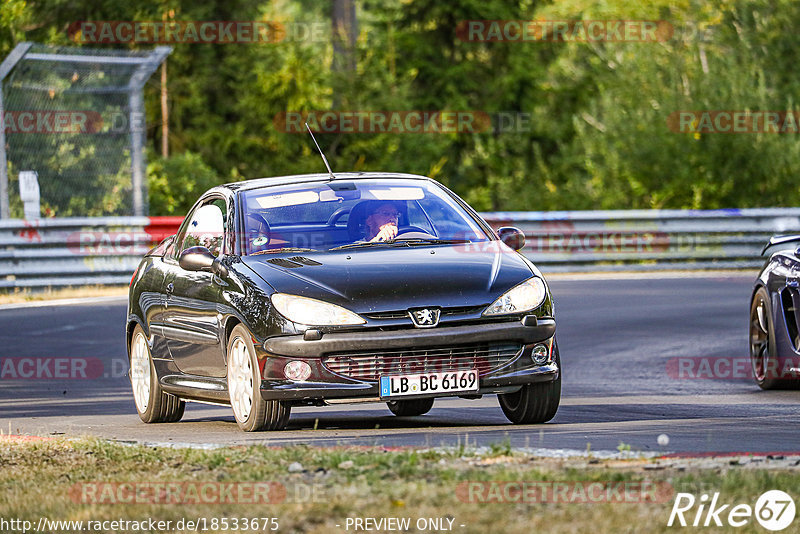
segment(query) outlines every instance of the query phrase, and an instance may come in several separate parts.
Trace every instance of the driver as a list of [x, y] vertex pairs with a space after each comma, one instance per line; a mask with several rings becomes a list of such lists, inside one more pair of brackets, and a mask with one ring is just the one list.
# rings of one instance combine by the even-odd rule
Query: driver
[[398, 224], [400, 216], [400, 211], [394, 203], [386, 202], [379, 204], [365, 220], [366, 239], [370, 242], [387, 241], [394, 239], [398, 233]]

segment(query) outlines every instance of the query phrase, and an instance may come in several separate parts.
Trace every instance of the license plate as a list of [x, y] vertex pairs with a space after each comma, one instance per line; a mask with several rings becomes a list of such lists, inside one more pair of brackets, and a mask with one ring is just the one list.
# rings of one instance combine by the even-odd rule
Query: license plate
[[464, 370], [455, 372], [437, 373], [431, 373], [408, 375], [384, 376], [380, 377], [380, 397], [396, 397], [401, 396], [435, 394], [458, 392], [473, 392], [479, 389], [478, 370]]

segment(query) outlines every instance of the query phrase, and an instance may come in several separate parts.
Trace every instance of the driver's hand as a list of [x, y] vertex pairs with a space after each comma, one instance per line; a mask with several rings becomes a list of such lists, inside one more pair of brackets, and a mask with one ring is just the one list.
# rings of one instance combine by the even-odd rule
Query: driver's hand
[[388, 241], [393, 239], [397, 236], [398, 230], [397, 226], [393, 223], [387, 223], [380, 227], [380, 231], [370, 242]]

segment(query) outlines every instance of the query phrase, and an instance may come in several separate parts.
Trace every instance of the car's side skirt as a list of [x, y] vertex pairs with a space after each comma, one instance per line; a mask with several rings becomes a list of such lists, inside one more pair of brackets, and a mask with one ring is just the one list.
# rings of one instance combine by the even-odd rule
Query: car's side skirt
[[225, 404], [229, 404], [229, 397], [226, 378], [209, 377], [192, 375], [181, 372], [177, 367], [174, 361], [162, 359], [153, 359], [162, 389], [166, 392], [187, 400], [198, 400]]

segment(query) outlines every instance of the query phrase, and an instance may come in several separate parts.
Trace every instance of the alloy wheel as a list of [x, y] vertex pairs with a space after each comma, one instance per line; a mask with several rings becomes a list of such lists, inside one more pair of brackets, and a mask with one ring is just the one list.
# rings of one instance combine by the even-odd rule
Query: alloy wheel
[[253, 401], [253, 371], [250, 356], [246, 344], [243, 339], [237, 338], [232, 345], [231, 350], [228, 372], [228, 382], [231, 405], [238, 421], [246, 421], [250, 414]]
[[763, 299], [759, 294], [756, 305], [751, 313], [750, 330], [750, 348], [751, 362], [755, 379], [760, 382], [765, 381], [768, 367], [769, 353], [769, 331], [767, 314], [767, 310]]
[[134, 340], [131, 352], [131, 380], [134, 397], [137, 409], [141, 413], [146, 413], [149, 404], [151, 389], [151, 368], [149, 351], [146, 340], [143, 334], [137, 333]]

